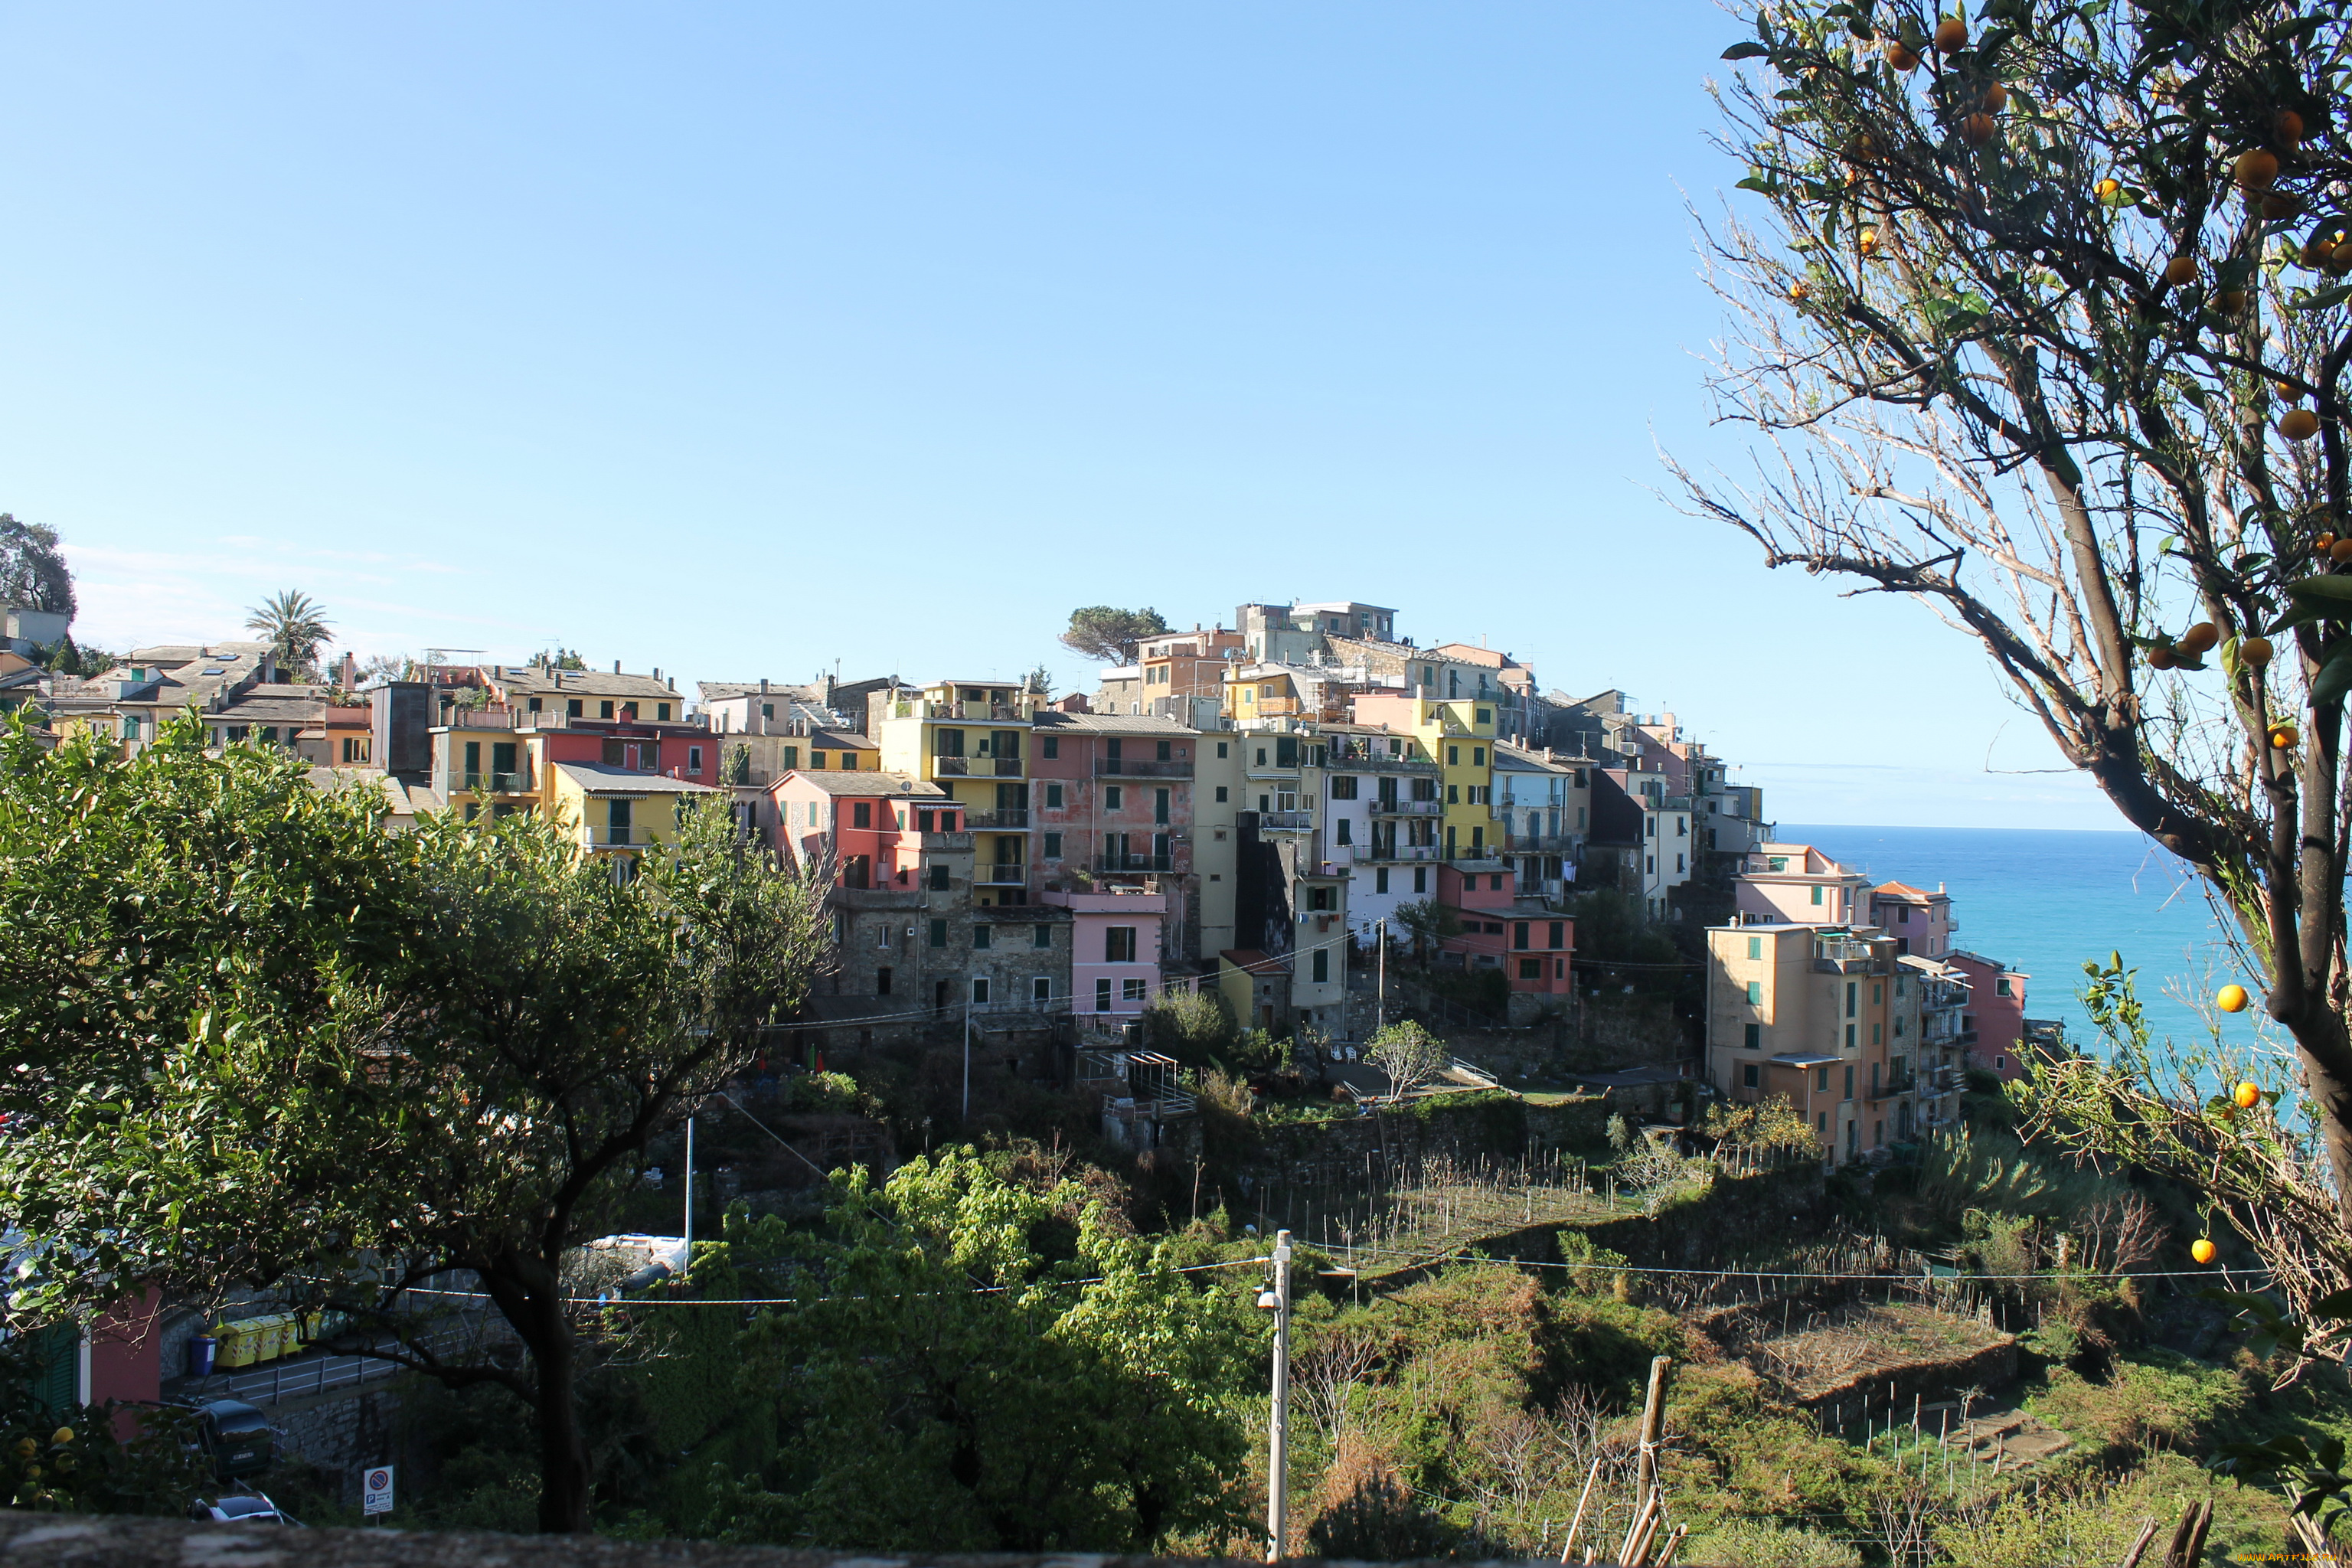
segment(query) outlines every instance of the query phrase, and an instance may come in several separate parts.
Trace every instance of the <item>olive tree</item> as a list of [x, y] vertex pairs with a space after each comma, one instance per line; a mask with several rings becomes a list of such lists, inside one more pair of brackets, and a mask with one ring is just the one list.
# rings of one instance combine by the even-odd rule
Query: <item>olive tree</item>
[[[83, 737], [47, 753], [20, 729], [0, 744], [0, 889], [21, 917], [0, 949], [0, 1020], [24, 1053], [0, 1096], [23, 1130], [0, 1142], [0, 1223], [46, 1241], [45, 1267], [20, 1283], [8, 1310], [29, 1318], [152, 1287], [204, 1300], [239, 1282], [334, 1304], [356, 1314], [347, 1347], [387, 1356], [452, 1384], [505, 1386], [530, 1409], [541, 1449], [541, 1528], [581, 1531], [590, 1524], [590, 1471], [574, 1394], [584, 1321], [565, 1271], [571, 1249], [604, 1230], [656, 1134], [756, 1054], [762, 1029], [802, 994], [823, 939], [814, 890], [735, 837], [719, 795], [622, 877], [530, 816], [477, 826], [443, 816], [392, 835], [372, 792], [315, 789], [299, 761], [241, 746], [207, 755], [194, 720], [177, 721], [134, 759]], [[473, 1281], [521, 1354], [438, 1345], [413, 1290], [450, 1272]]]
[[2352, 682], [2352, 457], [2343, 420], [2352, 337], [2347, 125], [2336, 110], [2352, 25], [2344, 6], [2279, 0], [2137, 0], [2072, 5], [1997, 0], [1971, 17], [1899, 4], [1799, 2], [1735, 7], [1751, 33], [1725, 54], [1746, 64], [1718, 94], [1745, 199], [1703, 234], [1708, 275], [1733, 315], [1712, 375], [1722, 419], [1752, 436], [1753, 469], [1736, 476], [1668, 461], [1694, 510], [1742, 530], [1768, 562], [1916, 600], [1981, 647], [2022, 707], [2130, 822], [2196, 869], [2232, 921], [2242, 963], [2293, 1045], [2314, 1127], [2328, 1222], [2310, 1234], [2321, 1272], [2352, 1282], [2352, 1042], [2346, 1025], [2344, 698]]

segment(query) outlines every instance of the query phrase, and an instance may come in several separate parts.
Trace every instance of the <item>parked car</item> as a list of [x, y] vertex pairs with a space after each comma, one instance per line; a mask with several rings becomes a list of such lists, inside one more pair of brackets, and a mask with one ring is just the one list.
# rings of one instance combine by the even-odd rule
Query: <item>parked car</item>
[[300, 1521], [282, 1512], [269, 1498], [258, 1493], [224, 1496], [210, 1501], [200, 1500], [191, 1504], [188, 1517], [197, 1521], [247, 1523], [271, 1523], [299, 1527]]
[[264, 1413], [254, 1405], [230, 1399], [205, 1399], [192, 1403], [200, 1418], [198, 1441], [211, 1461], [215, 1476], [224, 1482], [269, 1470], [276, 1458], [276, 1433]]

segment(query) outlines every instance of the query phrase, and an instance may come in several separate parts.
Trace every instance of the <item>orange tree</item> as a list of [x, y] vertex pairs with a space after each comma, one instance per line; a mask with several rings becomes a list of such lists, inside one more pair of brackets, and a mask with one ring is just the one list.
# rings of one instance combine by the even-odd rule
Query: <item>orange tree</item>
[[1695, 511], [1742, 529], [1769, 563], [1852, 579], [1855, 592], [1909, 595], [1981, 645], [2019, 700], [2131, 822], [2197, 869], [2226, 910], [2268, 1013], [2294, 1040], [2324, 1219], [2303, 1237], [2315, 1287], [2352, 1281], [2352, 1041], [2346, 1024], [2344, 699], [2352, 683], [2352, 493], [2344, 418], [2352, 342], [2352, 163], [2340, 100], [2352, 21], [2345, 5], [2272, 0], [2000, 0], [1966, 17], [1909, 3], [1741, 5], [1749, 36], [1725, 51], [1740, 67], [1717, 95], [1743, 188], [1757, 195], [1704, 234], [1710, 277], [1735, 317], [1713, 370], [1719, 412], [1754, 435], [1752, 472], [1705, 472], [1668, 460]]

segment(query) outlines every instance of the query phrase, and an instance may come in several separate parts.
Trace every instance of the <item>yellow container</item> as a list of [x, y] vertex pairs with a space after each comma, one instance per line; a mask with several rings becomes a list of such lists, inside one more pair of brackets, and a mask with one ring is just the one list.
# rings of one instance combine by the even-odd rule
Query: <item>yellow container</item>
[[215, 1328], [215, 1336], [217, 1342], [216, 1366], [223, 1368], [239, 1368], [253, 1365], [256, 1360], [257, 1340], [254, 1323], [248, 1320], [220, 1322]]
[[266, 1362], [291, 1353], [297, 1347], [293, 1314], [286, 1312], [267, 1314], [258, 1320], [260, 1341], [257, 1353], [257, 1360]]

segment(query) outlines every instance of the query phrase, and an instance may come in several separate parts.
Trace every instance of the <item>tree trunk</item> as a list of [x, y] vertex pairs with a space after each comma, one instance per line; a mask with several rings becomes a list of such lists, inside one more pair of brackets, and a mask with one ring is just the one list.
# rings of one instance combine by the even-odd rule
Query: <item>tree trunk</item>
[[576, 1387], [577, 1343], [564, 1309], [560, 1272], [537, 1258], [510, 1254], [497, 1259], [484, 1276], [490, 1294], [522, 1342], [533, 1363], [534, 1414], [541, 1450], [541, 1474], [539, 1527], [543, 1533], [586, 1532], [592, 1528], [593, 1477], [586, 1445], [580, 1426]]

